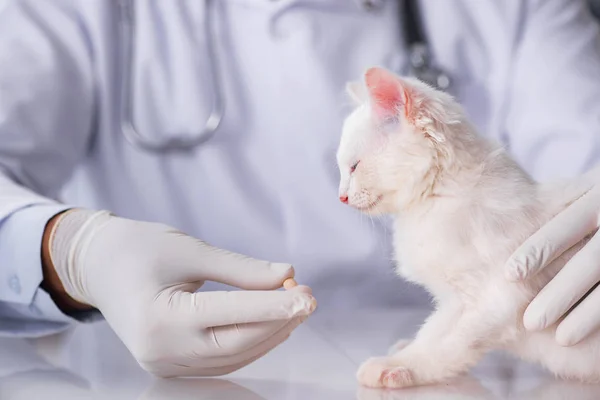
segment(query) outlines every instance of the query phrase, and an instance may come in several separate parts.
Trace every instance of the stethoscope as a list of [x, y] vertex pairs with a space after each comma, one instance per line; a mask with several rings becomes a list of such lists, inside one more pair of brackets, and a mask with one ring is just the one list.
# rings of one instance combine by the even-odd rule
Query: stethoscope
[[[210, 17], [208, 13], [211, 0], [205, 0], [206, 4], [204, 27], [206, 38], [206, 56], [208, 63], [211, 88], [213, 96], [213, 106], [203, 129], [191, 135], [174, 135], [162, 140], [153, 140], [141, 134], [133, 121], [133, 99], [131, 86], [133, 69], [133, 52], [135, 28], [134, 9], [134, 0], [119, 0], [120, 10], [120, 24], [119, 31], [121, 46], [121, 69], [122, 73], [120, 114], [121, 130], [127, 141], [137, 148], [155, 153], [166, 153], [176, 151], [190, 150], [204, 143], [213, 136], [221, 124], [225, 109], [223, 94], [220, 84], [217, 58], [213, 46], [215, 42]], [[451, 80], [448, 74], [434, 64], [428, 42], [423, 32], [423, 26], [418, 8], [417, 0], [400, 0], [402, 5], [399, 9], [403, 32], [403, 39], [409, 55], [409, 60], [407, 73], [439, 89], [447, 91], [451, 86]], [[362, 0], [366, 8], [373, 4], [373, 0]]]
[[132, 71], [133, 67], [133, 38], [135, 33], [134, 6], [134, 0], [119, 0], [120, 10], [120, 24], [119, 31], [122, 47], [121, 58], [122, 62], [121, 69], [122, 73], [120, 114], [121, 130], [126, 139], [134, 146], [150, 152], [161, 153], [193, 149], [207, 141], [214, 135], [222, 120], [224, 113], [224, 103], [217, 62], [216, 54], [213, 47], [214, 42], [212, 32], [211, 19], [208, 13], [211, 0], [205, 0], [206, 10], [204, 25], [206, 38], [206, 56], [209, 61], [208, 65], [213, 101], [213, 107], [203, 129], [191, 135], [174, 135], [162, 140], [153, 140], [141, 134], [133, 121]]

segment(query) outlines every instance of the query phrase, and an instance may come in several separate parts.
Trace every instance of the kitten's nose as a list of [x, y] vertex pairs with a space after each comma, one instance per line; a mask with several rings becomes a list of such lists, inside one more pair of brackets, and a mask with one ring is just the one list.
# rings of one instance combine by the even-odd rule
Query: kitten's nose
[[347, 204], [348, 202], [348, 196], [346, 195], [341, 195], [339, 198], [342, 203]]

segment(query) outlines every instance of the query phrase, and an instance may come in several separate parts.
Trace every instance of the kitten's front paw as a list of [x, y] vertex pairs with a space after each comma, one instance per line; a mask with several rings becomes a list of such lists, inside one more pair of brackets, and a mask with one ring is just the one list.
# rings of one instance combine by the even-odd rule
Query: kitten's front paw
[[360, 384], [367, 387], [376, 388], [401, 388], [414, 385], [414, 381], [412, 373], [409, 369], [403, 366], [395, 359], [391, 357], [375, 357], [369, 359], [361, 365], [357, 373], [357, 378]]
[[392, 355], [397, 353], [403, 349], [411, 343], [411, 340], [407, 339], [399, 339], [395, 344], [390, 347], [388, 351], [388, 355]]

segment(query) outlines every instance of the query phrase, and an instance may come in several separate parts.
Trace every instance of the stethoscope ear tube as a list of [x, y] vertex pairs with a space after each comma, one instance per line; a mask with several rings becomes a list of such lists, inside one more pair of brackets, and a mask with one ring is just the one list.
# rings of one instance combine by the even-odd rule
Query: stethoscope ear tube
[[217, 64], [216, 53], [213, 47], [215, 43], [210, 20], [210, 0], [206, 0], [205, 19], [204, 23], [206, 39], [206, 55], [213, 95], [213, 107], [203, 129], [191, 135], [173, 135], [162, 140], [154, 141], [140, 133], [133, 121], [133, 107], [132, 84], [133, 62], [135, 27], [135, 16], [133, 0], [119, 0], [120, 16], [119, 24], [121, 71], [120, 128], [127, 141], [136, 147], [154, 153], [161, 153], [190, 150], [200, 145], [208, 140], [214, 135], [222, 120], [224, 112], [224, 103]]

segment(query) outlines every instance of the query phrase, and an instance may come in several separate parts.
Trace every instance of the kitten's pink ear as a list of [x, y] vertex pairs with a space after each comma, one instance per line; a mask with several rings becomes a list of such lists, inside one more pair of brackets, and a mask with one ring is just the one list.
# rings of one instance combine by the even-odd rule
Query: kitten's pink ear
[[367, 70], [365, 74], [365, 81], [372, 103], [373, 110], [378, 117], [383, 118], [389, 118], [397, 116], [402, 109], [406, 113], [404, 114], [409, 115], [410, 99], [409, 93], [402, 83], [399, 78], [390, 72], [382, 68], [376, 67], [372, 67]]

